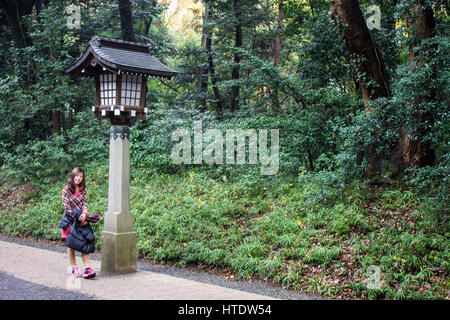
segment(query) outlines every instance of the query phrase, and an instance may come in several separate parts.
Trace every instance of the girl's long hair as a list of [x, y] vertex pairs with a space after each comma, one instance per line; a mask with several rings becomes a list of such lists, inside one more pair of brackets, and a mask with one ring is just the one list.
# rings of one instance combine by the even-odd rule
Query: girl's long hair
[[85, 190], [85, 177], [84, 170], [80, 167], [75, 167], [70, 174], [69, 178], [67, 180], [67, 186], [72, 193], [75, 193], [75, 186], [74, 179], [77, 174], [82, 173], [83, 173], [83, 179], [81, 183], [80, 182], [79, 187], [83, 187]]

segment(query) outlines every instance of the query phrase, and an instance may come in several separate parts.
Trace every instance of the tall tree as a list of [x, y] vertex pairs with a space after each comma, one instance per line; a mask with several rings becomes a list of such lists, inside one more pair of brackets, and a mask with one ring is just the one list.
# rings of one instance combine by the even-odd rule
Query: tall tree
[[[241, 48], [243, 40], [242, 27], [242, 17], [241, 15], [242, 9], [240, 0], [233, 0], [233, 9], [235, 21], [234, 25], [235, 39], [235, 48]], [[231, 90], [230, 105], [230, 111], [234, 111], [239, 109], [239, 85], [233, 85]], [[239, 74], [241, 57], [239, 53], [235, 50], [232, 71], [232, 80], [239, 80]]]
[[283, 0], [279, 0], [278, 6], [277, 25], [277, 30], [276, 35], [273, 41], [272, 48], [273, 46], [273, 63], [275, 67], [279, 66], [281, 54], [282, 44], [283, 21]]
[[[358, 72], [357, 79], [366, 107], [366, 111], [370, 112], [368, 105], [369, 101], [384, 97], [389, 97], [390, 94], [384, 62], [380, 52], [368, 28], [360, 8], [358, 0], [332, 0], [330, 3], [330, 10], [331, 16], [335, 21], [339, 30], [342, 32], [344, 40], [345, 46]], [[379, 167], [380, 162], [384, 155], [376, 155], [375, 146], [371, 145], [367, 151], [367, 155], [370, 160], [368, 168], [368, 175], [371, 176], [375, 174]]]
[[[153, 20], [153, 16], [151, 13], [148, 18], [145, 22], [145, 26], [144, 35], [147, 36], [149, 32], [151, 24]], [[157, 0], [152, 0], [150, 10], [153, 12], [155, 9], [157, 5]]]
[[387, 79], [385, 67], [382, 56], [367, 26], [361, 11], [358, 0], [332, 0], [330, 3], [330, 10], [331, 16], [336, 22], [339, 30], [342, 32], [346, 48], [358, 72], [358, 82], [361, 89], [363, 98], [365, 102], [382, 97], [386, 97], [390, 96], [390, 92]]
[[[24, 16], [31, 14], [36, 2], [35, 0], [0, 0], [0, 7], [5, 13], [9, 28], [16, 47], [22, 49], [26, 48], [32, 45], [32, 41], [28, 30], [27, 30], [23, 20]], [[15, 68], [21, 71], [26, 86], [36, 81], [37, 77], [35, 64], [33, 60], [19, 56]]]
[[374, 29], [374, 33], [378, 33], [379, 35], [378, 42], [383, 53], [384, 61], [386, 65], [388, 72], [394, 73], [396, 68], [400, 63], [399, 54], [399, 50], [398, 46], [396, 42], [396, 25], [395, 10], [398, 0], [377, 0], [376, 3], [380, 8], [381, 21], [380, 22], [381, 30]]
[[204, 23], [205, 37], [205, 50], [207, 55], [208, 63], [208, 72], [210, 76], [215, 99], [217, 102], [216, 113], [221, 114], [223, 110], [223, 104], [217, 84], [217, 78], [214, 63], [212, 49], [212, 32], [209, 26], [209, 19], [210, 5], [208, 1], [205, 1], [205, 19], [207, 23]]
[[[410, 13], [407, 17], [408, 32], [408, 36], [411, 40], [409, 46], [409, 65], [412, 72], [421, 69], [428, 61], [431, 54], [432, 47], [421, 46], [421, 42], [434, 36], [435, 28], [435, 21], [433, 11], [431, 7], [425, 4], [424, 0], [412, 6]], [[409, 167], [421, 167], [433, 164], [435, 158], [434, 151], [428, 142], [422, 141], [422, 137], [427, 133], [426, 129], [421, 131], [416, 139], [412, 139], [404, 130], [401, 132], [400, 143], [404, 164]], [[432, 101], [435, 95], [434, 89], [428, 87], [428, 83], [424, 82], [419, 84], [422, 94], [416, 97], [412, 103], [417, 111], [415, 115], [415, 119], [421, 127], [430, 128], [433, 121], [431, 110], [424, 111], [420, 110], [420, 105]]]
[[[209, 72], [208, 64], [201, 63], [198, 68], [197, 75], [197, 87], [199, 88], [202, 95], [201, 100], [201, 105], [204, 106], [206, 105], [206, 99], [208, 87], [208, 70]], [[207, 27], [209, 15], [209, 7], [207, 2], [204, 2], [204, 11], [202, 17], [202, 22], [203, 26], [201, 42], [201, 48], [206, 51], [206, 44], [208, 28]]]
[[126, 41], [136, 42], [135, 34], [134, 32], [133, 23], [132, 10], [130, 0], [118, 0], [119, 2], [120, 19], [121, 23], [122, 39]]
[[5, 12], [9, 27], [15, 43], [18, 48], [24, 48], [31, 45], [31, 39], [28, 35], [27, 31], [23, 22], [23, 16], [31, 14], [33, 8], [35, 4], [35, 0], [21, 0], [17, 1], [13, 0], [0, 0], [0, 6], [3, 10]]
[[[273, 52], [273, 63], [275, 67], [278, 67], [280, 63], [281, 53], [282, 48], [283, 26], [283, 0], [279, 0], [278, 5], [277, 24], [277, 28], [276, 35], [274, 39], [272, 44]], [[279, 97], [279, 91], [277, 87], [274, 87], [271, 96], [272, 102], [275, 110], [278, 110], [280, 106]]]

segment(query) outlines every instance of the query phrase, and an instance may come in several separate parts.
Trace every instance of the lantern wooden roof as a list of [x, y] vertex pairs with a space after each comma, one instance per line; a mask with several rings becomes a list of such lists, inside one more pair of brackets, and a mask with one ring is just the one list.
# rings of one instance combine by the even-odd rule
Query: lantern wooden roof
[[104, 70], [117, 74], [128, 73], [146, 76], [160, 77], [170, 79], [178, 73], [163, 64], [156, 58], [152, 55], [152, 48], [148, 45], [96, 36], [93, 36], [89, 42], [89, 44], [85, 51], [79, 59], [64, 70], [72, 77], [81, 75], [88, 76], [94, 76]]

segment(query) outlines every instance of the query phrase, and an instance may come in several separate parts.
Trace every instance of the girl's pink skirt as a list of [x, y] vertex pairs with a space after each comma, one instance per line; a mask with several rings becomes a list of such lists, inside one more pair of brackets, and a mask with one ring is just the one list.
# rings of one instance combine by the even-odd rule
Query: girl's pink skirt
[[61, 230], [61, 238], [66, 239], [67, 239], [71, 229], [70, 225], [66, 230], [62, 229]]

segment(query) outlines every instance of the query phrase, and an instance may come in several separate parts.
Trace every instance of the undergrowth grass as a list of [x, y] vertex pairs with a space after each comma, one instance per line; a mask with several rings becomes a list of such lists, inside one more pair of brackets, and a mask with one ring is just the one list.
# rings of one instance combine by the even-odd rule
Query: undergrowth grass
[[[206, 172], [190, 171], [173, 175], [142, 171], [131, 180], [130, 200], [137, 240], [138, 256], [162, 263], [172, 263], [182, 266], [192, 263], [206, 265], [233, 272], [239, 280], [254, 277], [273, 280], [288, 288], [333, 297], [404, 299], [436, 299], [449, 298], [449, 235], [448, 228], [432, 228], [421, 205], [421, 196], [399, 188], [371, 188], [362, 183], [336, 188], [326, 187], [301, 174], [296, 180], [277, 176], [255, 180], [211, 176]], [[61, 190], [64, 185], [62, 181], [56, 184], [43, 186], [21, 207], [5, 201], [0, 210], [0, 229], [7, 234], [59, 240], [60, 231], [57, 227], [62, 214]], [[107, 209], [107, 190], [108, 180], [107, 167], [87, 168], [87, 189], [89, 213], [103, 216]], [[380, 269], [380, 287], [370, 290], [367, 285], [371, 274], [367, 271], [371, 265]], [[98, 249], [101, 245], [102, 223], [93, 224]], [[12, 185], [4, 184], [0, 189], [5, 199], [12, 189]]]

